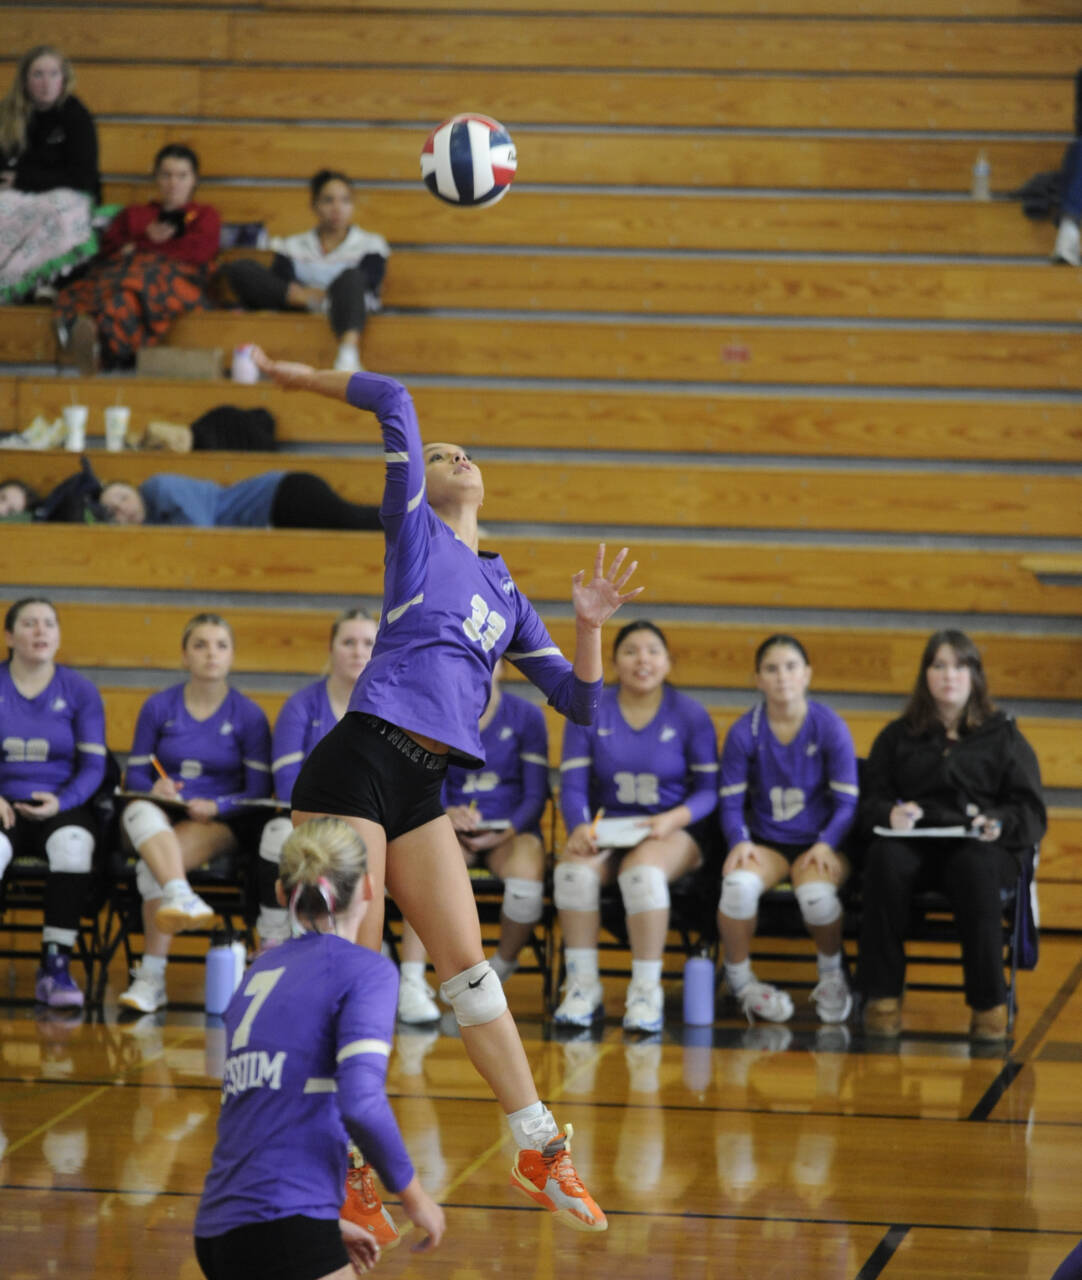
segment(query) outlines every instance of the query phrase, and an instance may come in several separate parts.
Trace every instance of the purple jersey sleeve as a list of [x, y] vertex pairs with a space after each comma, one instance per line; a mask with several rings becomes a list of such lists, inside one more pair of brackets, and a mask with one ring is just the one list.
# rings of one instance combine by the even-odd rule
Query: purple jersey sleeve
[[105, 740], [104, 708], [100, 693], [91, 682], [73, 672], [65, 671], [74, 711], [72, 719], [75, 741], [75, 772], [56, 794], [61, 812], [86, 804], [104, 781], [106, 749]]
[[481, 817], [487, 820], [508, 820], [515, 832], [536, 831], [548, 796], [547, 728], [540, 708], [514, 695], [503, 693], [496, 713], [480, 737], [486, 760], [482, 769], [469, 769], [453, 765], [448, 769], [443, 790], [444, 806], [475, 804]]
[[326, 683], [321, 679], [292, 694], [281, 709], [275, 723], [272, 739], [272, 765], [275, 795], [281, 800], [288, 802], [303, 762], [316, 743], [334, 726], [335, 720], [326, 698]]
[[521, 799], [510, 815], [511, 827], [517, 832], [533, 830], [538, 827], [549, 793], [548, 735], [544, 717], [539, 708], [516, 698], [525, 709], [519, 719], [518, 754], [521, 773]]
[[155, 694], [145, 701], [138, 714], [131, 751], [128, 757], [125, 773], [125, 787], [133, 791], [151, 791], [156, 775], [151, 762], [151, 756], [155, 753], [159, 739], [161, 725], [165, 717], [165, 703], [160, 694]]
[[592, 821], [590, 785], [592, 777], [593, 757], [592, 735], [589, 729], [569, 720], [564, 727], [560, 769], [560, 806], [564, 822], [569, 835], [577, 826]]
[[575, 675], [571, 664], [553, 642], [544, 624], [530, 603], [521, 592], [516, 592], [518, 607], [517, 623], [512, 641], [503, 656], [521, 670], [526, 677], [546, 694], [550, 705], [574, 723], [585, 725], [593, 722], [604, 681], [584, 682]]
[[250, 799], [263, 799], [271, 794], [271, 733], [266, 715], [258, 705], [242, 695], [236, 695], [234, 735], [240, 755], [242, 779], [239, 789], [215, 797], [220, 815], [225, 816], [236, 813], [242, 801]]
[[855, 822], [859, 796], [858, 773], [855, 750], [850, 732], [845, 722], [828, 708], [820, 707], [822, 723], [821, 749], [826, 768], [826, 780], [832, 811], [825, 817], [818, 838], [834, 849], [838, 849]]

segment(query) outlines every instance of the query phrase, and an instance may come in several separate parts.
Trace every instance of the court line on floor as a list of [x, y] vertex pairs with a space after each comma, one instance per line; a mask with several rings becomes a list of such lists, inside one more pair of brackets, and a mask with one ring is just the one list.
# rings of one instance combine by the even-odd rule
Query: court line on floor
[[6, 1146], [4, 1154], [6, 1158], [63, 1120], [82, 1109], [105, 1093], [111, 1090], [114, 1086], [110, 1084], [100, 1086], [82, 1098], [63, 1109], [22, 1137], [14, 1140]]

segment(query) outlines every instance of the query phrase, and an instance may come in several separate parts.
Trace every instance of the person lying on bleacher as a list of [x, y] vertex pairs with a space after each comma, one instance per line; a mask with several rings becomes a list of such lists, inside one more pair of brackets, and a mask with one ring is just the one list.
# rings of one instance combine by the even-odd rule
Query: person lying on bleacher
[[125, 776], [126, 792], [143, 793], [125, 806], [120, 823], [129, 846], [137, 852], [136, 884], [143, 902], [144, 948], [142, 961], [132, 973], [132, 984], [118, 999], [123, 1007], [149, 1014], [167, 1004], [165, 973], [173, 933], [209, 927], [216, 914], [188, 883], [187, 873], [222, 854], [239, 852], [242, 858], [253, 855], [267, 811], [249, 802], [268, 798], [271, 788], [269, 723], [259, 706], [228, 683], [234, 655], [233, 631], [223, 617], [212, 613], [199, 613], [187, 623], [180, 643], [187, 680], [148, 697], [139, 714]]
[[622, 1026], [629, 1031], [655, 1033], [663, 1029], [664, 1001], [661, 977], [670, 906], [669, 884], [701, 866], [717, 844], [717, 741], [713, 724], [705, 708], [667, 683], [671, 662], [665, 636], [654, 623], [642, 620], [627, 624], [617, 635], [613, 647], [618, 686], [604, 689], [594, 724], [584, 727], [569, 722], [565, 728], [561, 760], [561, 808], [569, 837], [554, 872], [554, 895], [564, 939], [567, 974], [564, 998], [554, 1014], [557, 1023], [587, 1027], [604, 1017], [598, 951], [601, 885], [617, 881], [623, 902], [633, 963]]
[[103, 486], [100, 501], [111, 522], [119, 524], [189, 525], [201, 527], [295, 528], [346, 530], [380, 530], [379, 507], [353, 503], [339, 496], [321, 477], [307, 472], [272, 471], [227, 485], [170, 473], [153, 476], [138, 487], [116, 481]]
[[[519, 955], [543, 915], [545, 859], [540, 822], [549, 794], [547, 729], [542, 711], [535, 704], [502, 690], [503, 659], [494, 667], [490, 697], [478, 724], [486, 761], [482, 769], [450, 764], [443, 785], [443, 800], [468, 866], [484, 866], [503, 882], [499, 943], [489, 963], [503, 984], [516, 971]], [[441, 1016], [425, 977], [424, 946], [408, 922], [403, 922], [398, 1017], [403, 1023], [422, 1024], [437, 1020]]]
[[913, 692], [903, 715], [886, 726], [873, 743], [864, 774], [858, 824], [860, 836], [869, 841], [864, 857], [858, 983], [865, 996], [864, 1023], [867, 1033], [894, 1037], [901, 1031], [906, 962], [904, 945], [912, 895], [922, 889], [940, 890], [951, 900], [961, 941], [966, 1004], [971, 1008], [970, 1036], [976, 1040], [998, 1041], [1007, 1037], [1007, 992], [1003, 969], [1001, 890], [1016, 885], [1020, 854], [1040, 841], [1048, 824], [1036, 755], [1011, 716], [993, 708], [978, 648], [964, 632], [944, 629], [933, 634], [925, 646]]
[[74, 74], [70, 61], [51, 45], [40, 45], [28, 51], [18, 62], [12, 87], [0, 104], [0, 304], [20, 300], [37, 291], [50, 292], [53, 282], [93, 253], [98, 243], [92, 229], [93, 210], [101, 195], [96, 127], [90, 112], [73, 92]]
[[316, 217], [316, 228], [299, 234], [271, 238], [270, 245], [275, 255], [269, 267], [247, 258], [225, 264], [221, 272], [242, 306], [254, 310], [305, 309], [326, 314], [339, 343], [334, 369], [349, 372], [361, 370], [360, 341], [367, 314], [380, 308], [379, 294], [390, 252], [386, 239], [353, 224], [354, 206], [349, 178], [339, 172], [323, 168], [310, 181], [311, 205]]
[[79, 280], [63, 288], [55, 301], [54, 320], [62, 358], [71, 358], [85, 376], [104, 368], [131, 368], [138, 348], [163, 343], [173, 322], [181, 315], [204, 306], [207, 270], [219, 249], [220, 221], [216, 208], [193, 202], [199, 170], [197, 154], [183, 144], [166, 144], [155, 156], [153, 174], [158, 190], [158, 199], [124, 208], [105, 231], [98, 256]]
[[81, 674], [54, 662], [61, 636], [57, 614], [47, 598], [28, 597], [12, 603], [4, 619], [4, 638], [10, 655], [0, 670], [0, 879], [15, 856], [33, 855], [47, 859], [48, 873], [45, 893], [41, 961], [35, 984], [35, 1001], [51, 1007], [82, 1007], [85, 996], [70, 974], [70, 963], [88, 890], [99, 826], [89, 803], [104, 781], [106, 758], [103, 703], [97, 688]]
[[723, 744], [720, 762], [720, 817], [728, 854], [723, 865], [718, 917], [727, 985], [748, 1018], [784, 1023], [794, 1014], [791, 997], [776, 986], [756, 979], [749, 956], [757, 921], [759, 897], [767, 890], [789, 879], [801, 914], [816, 944], [818, 981], [810, 996], [821, 1022], [841, 1023], [849, 1016], [853, 1002], [842, 964], [842, 909], [837, 890], [849, 874], [849, 862], [839, 848], [854, 820], [858, 794], [857, 766], [851, 735], [843, 720], [830, 708], [806, 697], [812, 672], [804, 646], [793, 636], [774, 634], [762, 642], [755, 654], [756, 683], [764, 699], [732, 725]]

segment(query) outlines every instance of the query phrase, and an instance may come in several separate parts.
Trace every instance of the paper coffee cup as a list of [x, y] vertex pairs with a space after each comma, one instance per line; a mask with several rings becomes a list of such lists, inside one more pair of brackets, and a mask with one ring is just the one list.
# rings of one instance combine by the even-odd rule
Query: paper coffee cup
[[119, 452], [124, 449], [130, 418], [130, 408], [126, 406], [115, 405], [106, 407], [104, 412], [105, 428], [105, 447], [108, 452]]
[[67, 432], [65, 443], [65, 448], [70, 451], [81, 452], [85, 449], [86, 439], [86, 428], [88, 417], [88, 407], [84, 405], [68, 405], [63, 408], [62, 413]]

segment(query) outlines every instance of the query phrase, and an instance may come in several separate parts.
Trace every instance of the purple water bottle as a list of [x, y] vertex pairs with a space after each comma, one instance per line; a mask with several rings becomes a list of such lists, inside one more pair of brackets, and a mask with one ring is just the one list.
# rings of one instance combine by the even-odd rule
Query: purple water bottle
[[685, 963], [683, 982], [683, 1022], [695, 1026], [711, 1025], [715, 1019], [715, 1004], [714, 997], [715, 969], [713, 960], [704, 949], [698, 954], [689, 957]]

